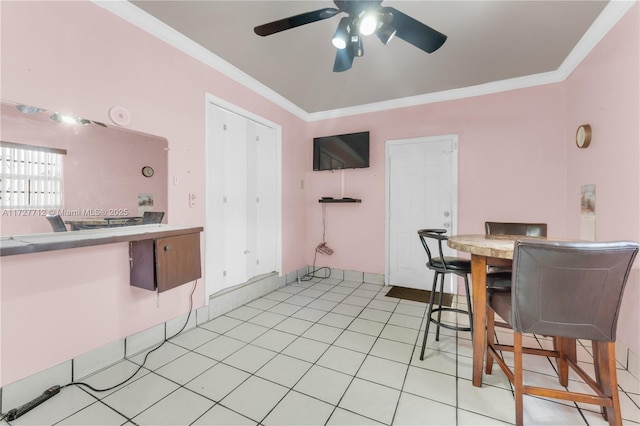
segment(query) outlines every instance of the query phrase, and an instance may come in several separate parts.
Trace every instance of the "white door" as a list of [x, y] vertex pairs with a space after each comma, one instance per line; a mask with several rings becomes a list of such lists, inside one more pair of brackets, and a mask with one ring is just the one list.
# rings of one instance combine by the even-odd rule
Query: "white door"
[[243, 114], [228, 110], [228, 105], [221, 107], [216, 100], [207, 103], [206, 155], [206, 208], [205, 231], [205, 272], [207, 297], [222, 289], [243, 283], [255, 276], [266, 272], [279, 271], [281, 259], [280, 255], [281, 233], [280, 216], [280, 128], [270, 123], [263, 124]]
[[[386, 284], [423, 289], [431, 289], [433, 275], [425, 266], [427, 258], [417, 234], [417, 229], [430, 228], [446, 228], [448, 236], [455, 233], [457, 214], [457, 136], [453, 135], [386, 141], [386, 169], [387, 191], [386, 198], [387, 238], [386, 245], [387, 249]], [[455, 293], [453, 276], [445, 284], [445, 291]], [[455, 253], [444, 243], [445, 256]], [[433, 255], [438, 253], [437, 243], [430, 246]]]

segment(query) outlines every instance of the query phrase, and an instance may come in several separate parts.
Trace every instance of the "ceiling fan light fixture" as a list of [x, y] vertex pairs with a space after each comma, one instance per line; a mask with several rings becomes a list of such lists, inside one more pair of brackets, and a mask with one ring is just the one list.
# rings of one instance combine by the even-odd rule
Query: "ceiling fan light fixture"
[[350, 48], [352, 52], [354, 57], [360, 57], [364, 55], [363, 41], [361, 36], [357, 35], [355, 35], [351, 37]]
[[338, 49], [342, 49], [346, 48], [350, 33], [350, 21], [348, 17], [343, 17], [340, 21], [335, 33], [332, 39], [332, 45]]
[[380, 22], [376, 31], [376, 34], [380, 40], [383, 44], [387, 45], [395, 35], [398, 29], [390, 25], [383, 22]]
[[360, 34], [366, 36], [370, 35], [374, 33], [378, 25], [378, 18], [376, 13], [372, 12], [367, 12], [362, 15], [359, 20], [359, 30]]

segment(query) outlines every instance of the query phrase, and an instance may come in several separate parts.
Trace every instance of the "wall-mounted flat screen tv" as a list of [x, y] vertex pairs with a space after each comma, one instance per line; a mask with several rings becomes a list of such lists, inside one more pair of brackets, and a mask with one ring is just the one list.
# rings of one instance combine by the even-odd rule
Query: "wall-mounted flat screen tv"
[[314, 138], [313, 151], [313, 170], [317, 171], [328, 170], [363, 168], [369, 167], [369, 131], [362, 132]]

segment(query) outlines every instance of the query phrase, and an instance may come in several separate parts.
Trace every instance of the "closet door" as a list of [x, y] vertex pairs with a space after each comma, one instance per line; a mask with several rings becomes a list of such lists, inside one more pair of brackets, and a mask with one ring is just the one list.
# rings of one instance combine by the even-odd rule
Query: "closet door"
[[277, 270], [279, 243], [279, 210], [278, 171], [279, 163], [277, 131], [243, 116], [212, 105], [208, 109], [207, 132], [207, 217], [205, 230], [207, 294], [211, 295], [220, 290], [243, 283], [258, 275]]

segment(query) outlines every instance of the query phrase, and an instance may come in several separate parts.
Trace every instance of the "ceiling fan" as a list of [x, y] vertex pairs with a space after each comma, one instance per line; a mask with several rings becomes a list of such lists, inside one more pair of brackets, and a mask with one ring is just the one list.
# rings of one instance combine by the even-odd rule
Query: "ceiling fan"
[[254, 31], [257, 35], [266, 36], [318, 21], [330, 18], [343, 12], [348, 15], [341, 19], [332, 40], [333, 45], [337, 48], [333, 71], [338, 72], [346, 71], [351, 68], [355, 56], [363, 56], [364, 51], [362, 37], [375, 33], [385, 46], [395, 36], [400, 38], [426, 52], [431, 53], [440, 48], [445, 41], [447, 36], [392, 7], [381, 7], [382, 0], [334, 0], [335, 8], [325, 8], [296, 15], [254, 27]]

